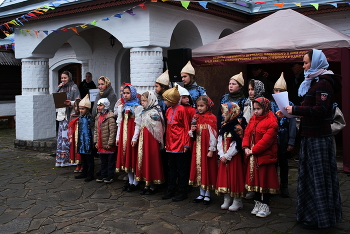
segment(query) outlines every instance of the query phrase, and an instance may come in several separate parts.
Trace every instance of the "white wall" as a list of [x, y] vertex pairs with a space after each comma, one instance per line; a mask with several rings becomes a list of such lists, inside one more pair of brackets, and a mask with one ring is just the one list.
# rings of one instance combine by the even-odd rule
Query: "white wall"
[[342, 11], [329, 13], [324, 14], [312, 15], [307, 16], [315, 20], [332, 28], [349, 36], [350, 36], [350, 10], [346, 11]]

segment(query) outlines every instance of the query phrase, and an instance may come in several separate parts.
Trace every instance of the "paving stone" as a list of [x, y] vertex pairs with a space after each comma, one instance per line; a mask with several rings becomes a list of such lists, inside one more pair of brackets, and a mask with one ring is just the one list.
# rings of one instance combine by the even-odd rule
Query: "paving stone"
[[54, 224], [48, 224], [50, 225], [46, 225], [42, 226], [42, 227], [46, 234], [47, 233], [51, 233], [56, 230], [56, 225]]
[[202, 229], [200, 233], [201, 234], [220, 234], [222, 233], [221, 229], [214, 227], [206, 227]]
[[77, 190], [65, 190], [60, 192], [61, 198], [65, 201], [77, 200], [81, 195], [81, 191]]
[[17, 218], [9, 222], [4, 225], [0, 226], [0, 233], [14, 233], [25, 232], [28, 228], [32, 219], [33, 218]]
[[174, 225], [171, 225], [167, 223], [163, 222], [157, 222], [150, 225], [143, 227], [142, 226], [142, 230], [146, 233], [151, 234], [153, 234], [167, 233], [178, 234], [182, 232]]
[[106, 227], [109, 227], [104, 229], [111, 231], [114, 231], [118, 233], [140, 233], [144, 232], [140, 229], [136, 227], [136, 223], [134, 220], [122, 219], [124, 218], [114, 221], [107, 221], [103, 224], [108, 226]]
[[178, 224], [179, 230], [180, 228], [181, 233], [186, 234], [199, 234], [201, 230], [204, 225], [202, 222], [197, 221], [187, 220], [188, 221], [183, 221], [183, 222]]
[[43, 211], [46, 207], [47, 206], [39, 205], [35, 205], [33, 206], [25, 212], [25, 213], [29, 215], [34, 216], [38, 214]]
[[21, 213], [23, 211], [19, 210], [12, 210], [8, 208], [7, 208], [5, 212], [2, 213], [2, 215], [0, 215], [0, 224], [4, 224], [9, 222], [13, 220], [18, 217]]
[[28, 231], [36, 230], [40, 228], [42, 224], [45, 220], [45, 218], [40, 218], [42, 219], [34, 219], [32, 220], [28, 229]]

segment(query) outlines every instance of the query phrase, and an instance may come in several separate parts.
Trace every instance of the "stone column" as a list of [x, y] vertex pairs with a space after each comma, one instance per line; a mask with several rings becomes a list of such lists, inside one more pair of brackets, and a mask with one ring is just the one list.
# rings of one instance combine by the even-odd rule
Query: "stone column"
[[[85, 76], [87, 72], [91, 72], [89, 70], [89, 61], [87, 60], [83, 60], [81, 61], [82, 67], [82, 80], [81, 80], [82, 82], [85, 78]], [[93, 78], [94, 80], [94, 77]]]
[[163, 71], [163, 56], [161, 47], [140, 47], [138, 48], [132, 48], [130, 51], [130, 78], [131, 82], [137, 89], [138, 93], [142, 94], [143, 92], [148, 91], [154, 91], [154, 84], [157, 77], [161, 75]]
[[44, 58], [39, 59], [22, 59], [22, 95], [16, 96], [16, 138], [20, 140], [35, 140], [55, 137], [56, 133], [55, 128], [55, 122], [56, 114], [52, 95], [49, 94], [49, 72], [48, 59]]

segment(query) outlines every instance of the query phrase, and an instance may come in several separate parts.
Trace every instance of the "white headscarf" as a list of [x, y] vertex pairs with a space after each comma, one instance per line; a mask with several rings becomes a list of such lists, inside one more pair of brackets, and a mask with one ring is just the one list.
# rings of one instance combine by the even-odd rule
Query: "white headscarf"
[[158, 101], [157, 97], [153, 92], [149, 91], [148, 92], [148, 102], [146, 106], [145, 105], [144, 109], [149, 109], [154, 107], [158, 105]]
[[102, 98], [98, 100], [97, 105], [102, 104], [104, 105], [104, 110], [108, 110], [110, 106], [110, 103], [108, 99], [106, 98]]

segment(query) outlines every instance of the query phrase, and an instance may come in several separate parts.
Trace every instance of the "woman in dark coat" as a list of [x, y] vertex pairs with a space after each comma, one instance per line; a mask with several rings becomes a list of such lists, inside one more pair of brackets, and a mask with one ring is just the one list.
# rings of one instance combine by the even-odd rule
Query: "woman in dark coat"
[[[111, 86], [111, 82], [108, 77], [101, 76], [98, 80], [98, 87], [100, 90], [100, 91], [97, 95], [95, 100], [96, 104], [101, 98], [106, 98], [109, 100], [110, 104], [109, 110], [113, 112], [114, 111], [114, 107], [118, 99], [116, 94], [112, 87]], [[93, 118], [92, 119], [94, 120], [97, 114], [97, 108], [93, 108], [92, 113]]]

